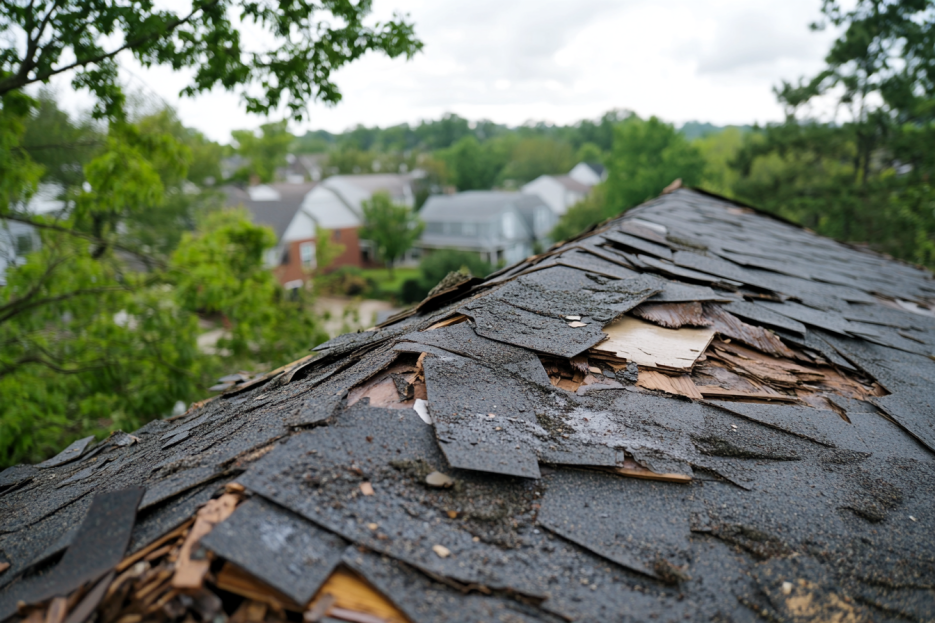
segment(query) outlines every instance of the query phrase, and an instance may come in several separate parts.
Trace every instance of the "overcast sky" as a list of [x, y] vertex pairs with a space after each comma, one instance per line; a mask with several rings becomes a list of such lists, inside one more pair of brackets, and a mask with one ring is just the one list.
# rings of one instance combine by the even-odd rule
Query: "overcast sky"
[[[533, 119], [565, 124], [598, 116], [612, 108], [631, 109], [644, 116], [655, 115], [677, 124], [694, 119], [722, 125], [780, 120], [782, 114], [771, 88], [781, 81], [814, 74], [821, 66], [834, 34], [810, 32], [807, 25], [819, 17], [820, 0], [665, 0], [576, 0], [375, 0], [375, 18], [386, 18], [396, 10], [408, 14], [425, 46], [423, 52], [410, 61], [371, 54], [335, 74], [345, 99], [335, 107], [312, 104], [308, 121], [291, 126], [295, 133], [310, 128], [341, 131], [357, 124], [384, 126], [434, 117], [450, 111], [471, 119], [485, 118], [514, 125]], [[216, 141], [229, 142], [231, 129], [256, 127], [265, 120], [245, 113], [237, 97], [222, 91], [191, 99], [177, 97], [188, 76], [165, 69], [141, 69], [128, 55], [120, 58], [127, 84], [158, 96], [177, 108], [184, 123], [201, 130]], [[80, 107], [86, 98], [75, 96], [73, 106]]]

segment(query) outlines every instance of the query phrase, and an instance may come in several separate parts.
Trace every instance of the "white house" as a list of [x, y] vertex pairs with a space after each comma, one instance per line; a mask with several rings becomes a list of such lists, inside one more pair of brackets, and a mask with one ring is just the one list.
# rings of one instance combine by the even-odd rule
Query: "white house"
[[522, 192], [540, 197], [553, 211], [558, 216], [565, 214], [570, 207], [583, 199], [588, 193], [591, 187], [581, 183], [569, 176], [559, 176], [543, 175], [522, 186]]
[[543, 243], [557, 220], [554, 212], [538, 196], [523, 193], [492, 191], [469, 191], [450, 195], [437, 195], [430, 197], [419, 213], [426, 226], [419, 245], [425, 251], [440, 249], [455, 249], [477, 253], [483, 260], [495, 265], [502, 262], [512, 264], [534, 253], [536, 242]]
[[574, 167], [568, 174], [571, 178], [587, 186], [593, 186], [607, 179], [607, 173], [606, 169], [603, 165], [596, 163], [591, 163], [581, 162]]

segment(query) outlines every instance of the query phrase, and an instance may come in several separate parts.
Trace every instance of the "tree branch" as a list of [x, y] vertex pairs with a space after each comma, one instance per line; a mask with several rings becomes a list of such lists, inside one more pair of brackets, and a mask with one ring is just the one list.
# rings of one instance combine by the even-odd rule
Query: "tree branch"
[[91, 365], [87, 365], [79, 368], [68, 368], [52, 362], [35, 355], [30, 355], [22, 357], [13, 363], [0, 368], [0, 378], [5, 376], [14, 372], [22, 366], [31, 363], [36, 363], [44, 366], [56, 372], [67, 374], [76, 374], [103, 368], [107, 366], [109, 362], [105, 359], [98, 360]]
[[[158, 32], [149, 34], [126, 42], [114, 50], [91, 57], [77, 60], [67, 65], [47, 71], [40, 75], [36, 75], [31, 78], [27, 75], [31, 68], [32, 59], [25, 55], [19, 71], [14, 75], [0, 81], [0, 95], [36, 82], [44, 82], [54, 76], [72, 69], [98, 63], [113, 57], [125, 50], [134, 48], [153, 39], [162, 37], [189, 22], [200, 12], [208, 7], [218, 4], [221, 0], [212, 0], [191, 11], [188, 15], [167, 24], [165, 28]], [[30, 41], [33, 47], [31, 54], [34, 55], [36, 42]]]
[[132, 248], [107, 240], [101, 238], [92, 234], [88, 234], [66, 227], [58, 225], [36, 221], [28, 217], [22, 216], [15, 214], [0, 214], [0, 220], [8, 220], [25, 224], [30, 225], [36, 228], [63, 233], [95, 243], [99, 245], [109, 245], [115, 249], [135, 256], [140, 259], [153, 262], [155, 265], [161, 268], [165, 267], [165, 263], [160, 259]]
[[120, 291], [128, 289], [123, 286], [103, 286], [98, 288], [92, 288], [75, 290], [61, 295], [38, 299], [19, 305], [12, 306], [4, 313], [0, 315], [0, 324], [19, 314], [34, 308], [44, 305], [62, 301], [81, 296]]

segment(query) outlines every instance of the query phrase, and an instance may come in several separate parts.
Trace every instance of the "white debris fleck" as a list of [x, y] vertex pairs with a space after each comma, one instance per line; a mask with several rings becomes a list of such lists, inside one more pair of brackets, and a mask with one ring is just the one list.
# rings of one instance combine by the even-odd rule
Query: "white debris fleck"
[[416, 399], [413, 408], [414, 410], [425, 423], [430, 425], [434, 423], [428, 411], [427, 401], [423, 399]]

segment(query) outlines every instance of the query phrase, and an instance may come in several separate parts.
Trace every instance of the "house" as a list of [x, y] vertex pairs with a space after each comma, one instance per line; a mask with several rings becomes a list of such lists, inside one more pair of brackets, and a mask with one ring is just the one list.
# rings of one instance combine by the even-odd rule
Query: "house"
[[419, 244], [424, 253], [439, 249], [455, 249], [478, 253], [482, 259], [493, 265], [504, 262], [512, 263], [534, 252], [543, 242], [556, 221], [555, 213], [537, 196], [514, 192], [488, 191], [467, 191], [451, 195], [434, 195], [429, 198], [419, 213], [426, 226]]
[[[34, 227], [28, 224], [0, 218], [0, 287], [6, 284], [5, 274], [8, 268], [25, 264], [27, 254], [40, 249], [41, 245], [41, 239]], [[21, 203], [19, 208], [24, 214], [33, 215], [50, 214], [63, 211], [66, 207], [66, 203], [60, 198], [65, 191], [61, 185], [53, 183], [41, 183], [36, 192], [24, 207]]]
[[262, 184], [243, 188], [234, 186], [226, 186], [221, 189], [225, 196], [225, 205], [229, 207], [242, 206], [247, 209], [255, 223], [271, 227], [276, 235], [277, 246], [267, 251], [265, 261], [266, 265], [274, 270], [281, 283], [285, 284], [290, 281], [289, 276], [302, 272], [299, 256], [290, 253], [289, 245], [283, 242], [285, 232], [299, 210], [305, 198], [316, 186], [316, 182], [304, 182], [298, 183], [282, 182], [271, 184]]
[[370, 267], [378, 265], [369, 243], [359, 238], [358, 231], [363, 224], [362, 204], [378, 192], [388, 193], [393, 201], [411, 207], [415, 204], [412, 186], [413, 176], [404, 174], [375, 174], [371, 175], [341, 175], [329, 177], [316, 185], [305, 195], [280, 239], [285, 258], [280, 271], [280, 279], [285, 283], [303, 279], [306, 271], [314, 267], [317, 227], [331, 230], [334, 241], [344, 245], [345, 251], [331, 264], [332, 269], [342, 266]]
[[323, 176], [324, 165], [327, 161], [327, 154], [287, 154], [286, 158], [287, 162], [286, 166], [277, 169], [276, 174], [277, 179], [295, 183], [310, 181], [316, 182], [321, 180]]
[[566, 213], [568, 209], [583, 199], [590, 190], [591, 186], [584, 184], [568, 175], [562, 176], [543, 175], [522, 186], [522, 192], [540, 197], [552, 210], [557, 217]]
[[607, 171], [605, 167], [598, 163], [591, 163], [581, 162], [574, 167], [568, 174], [571, 178], [587, 186], [593, 186], [607, 179]]
[[339, 336], [315, 348], [316, 353], [252, 379], [231, 374], [220, 399], [198, 401], [182, 416], [154, 420], [135, 432], [80, 439], [40, 465], [16, 465], [0, 473], [0, 621], [247, 621], [522, 622], [601, 621], [896, 622], [932, 620], [935, 547], [935, 360], [935, 281], [931, 272], [853, 246], [843, 245], [734, 201], [684, 188], [662, 195], [544, 255], [522, 260], [478, 282], [454, 284], [371, 330]]

